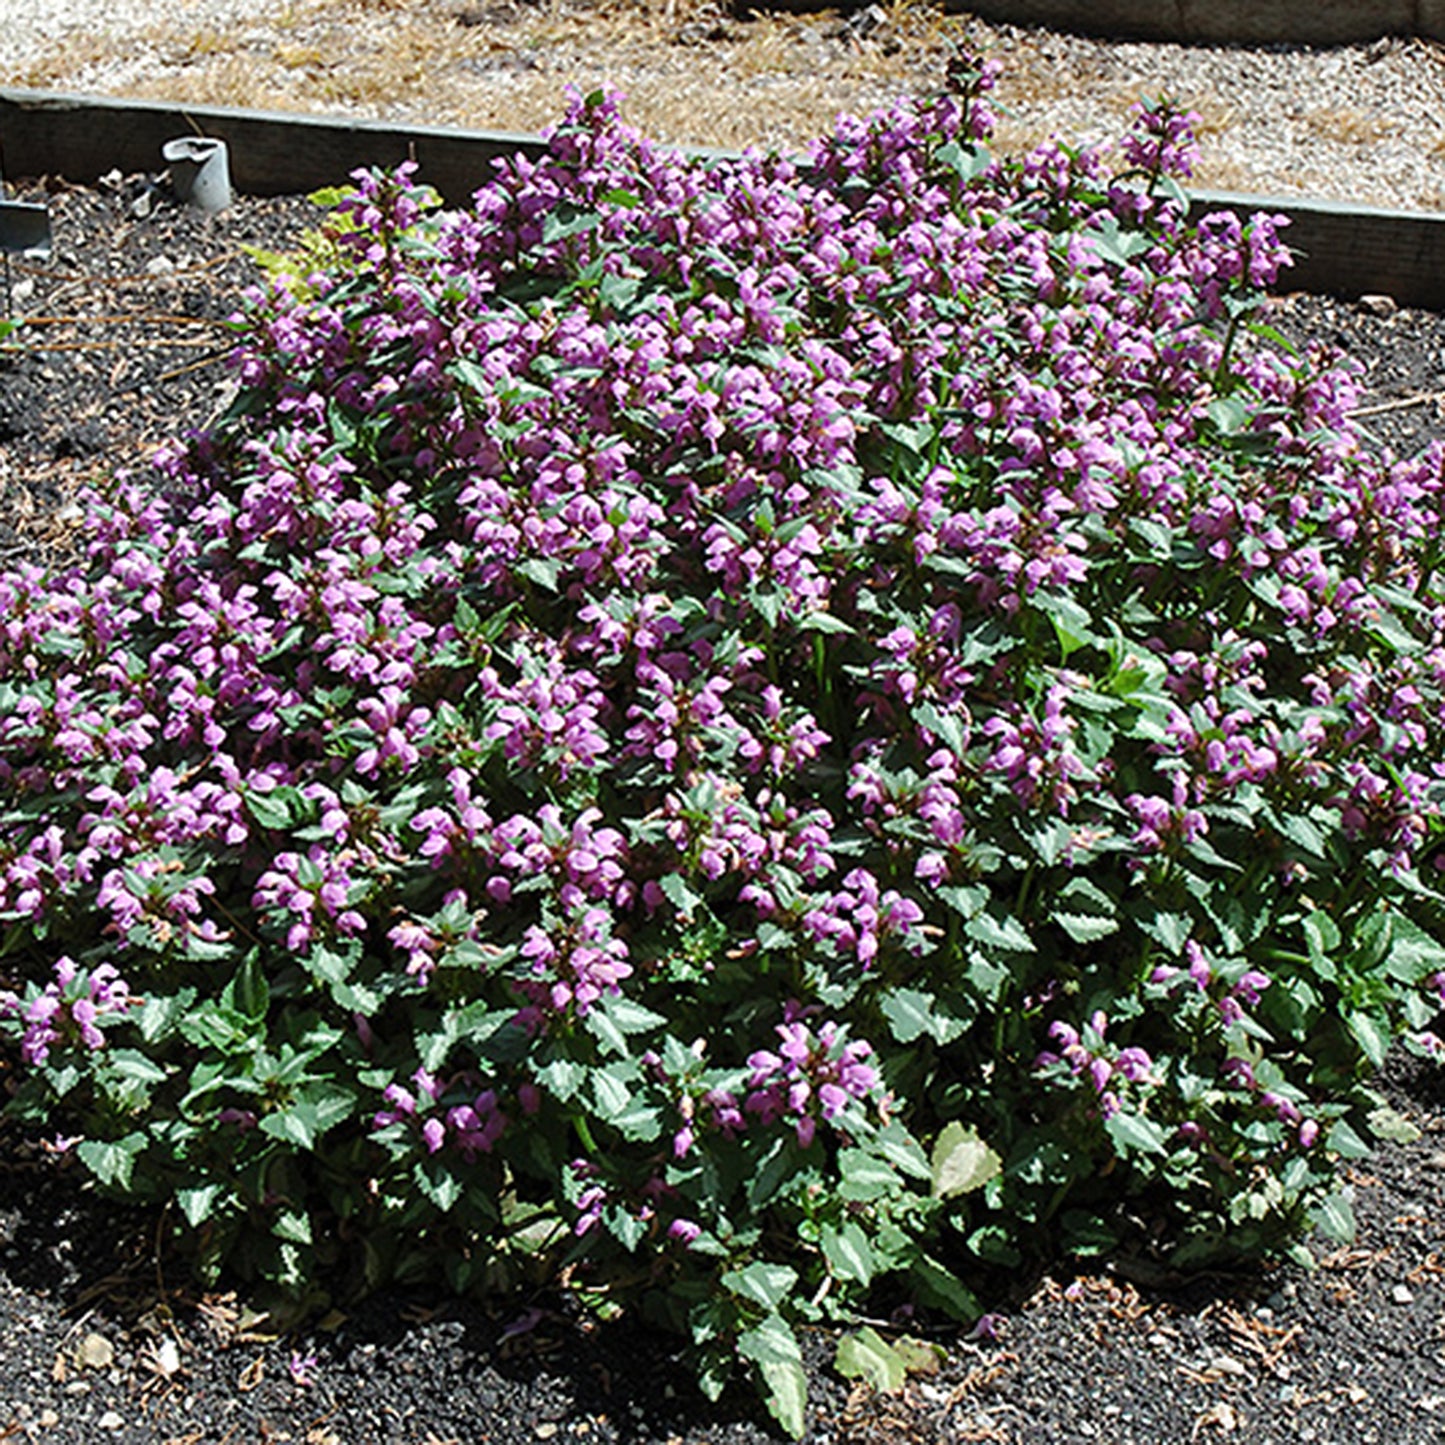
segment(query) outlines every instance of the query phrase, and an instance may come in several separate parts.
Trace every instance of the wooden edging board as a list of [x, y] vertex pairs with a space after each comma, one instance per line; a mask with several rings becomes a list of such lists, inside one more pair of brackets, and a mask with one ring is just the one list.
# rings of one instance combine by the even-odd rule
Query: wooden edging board
[[993, 22], [1042, 27], [1087, 34], [1186, 43], [1282, 44], [1328, 46], [1375, 40], [1388, 35], [1410, 35], [1445, 41], [1445, 0], [948, 0], [948, 9], [965, 11]]
[[[115, 169], [127, 174], [159, 172], [162, 144], [175, 137], [198, 133], [227, 141], [232, 186], [240, 193], [262, 195], [303, 193], [342, 182], [359, 166], [390, 166], [411, 157], [419, 162], [419, 176], [453, 204], [462, 204], [487, 180], [497, 159], [521, 152], [536, 158], [546, 150], [539, 136], [381, 123], [0, 88], [0, 173], [12, 176], [54, 176], [86, 184]], [[1246, 215], [1262, 210], [1289, 218], [1285, 239], [1300, 255], [1299, 263], [1281, 279], [1285, 288], [1351, 297], [1374, 293], [1391, 296], [1399, 304], [1445, 311], [1445, 214], [1399, 211], [1331, 202], [1201, 191], [1192, 196], [1197, 210], [1230, 209]]]

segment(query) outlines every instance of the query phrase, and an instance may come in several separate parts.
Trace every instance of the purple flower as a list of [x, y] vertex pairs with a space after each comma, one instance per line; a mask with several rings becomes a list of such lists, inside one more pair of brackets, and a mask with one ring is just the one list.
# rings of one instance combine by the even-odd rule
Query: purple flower
[[302, 1388], [308, 1388], [315, 1383], [314, 1373], [319, 1363], [317, 1354], [313, 1352], [304, 1354], [293, 1350], [288, 1361], [288, 1372], [294, 1384]]
[[689, 1247], [702, 1233], [701, 1226], [691, 1220], [679, 1217], [672, 1220], [668, 1228], [668, 1237], [681, 1243], [685, 1247]]

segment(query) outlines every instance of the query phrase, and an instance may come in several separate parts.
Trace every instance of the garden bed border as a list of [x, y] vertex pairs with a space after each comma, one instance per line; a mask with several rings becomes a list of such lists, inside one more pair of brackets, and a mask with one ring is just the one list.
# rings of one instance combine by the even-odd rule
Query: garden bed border
[[1331, 46], [1373, 41], [1386, 36], [1413, 36], [1445, 42], [1445, 0], [1272, 0], [947, 0], [947, 9], [975, 15], [990, 22], [1039, 27], [1107, 37], [1196, 44]]
[[[12, 177], [52, 176], [85, 185], [118, 168], [123, 174], [159, 172], [161, 145], [178, 136], [200, 133], [227, 142], [232, 185], [238, 193], [260, 195], [294, 194], [342, 183], [355, 168], [417, 160], [420, 179], [435, 187], [451, 204], [462, 204], [488, 179], [496, 160], [520, 152], [536, 158], [546, 150], [539, 135], [424, 126], [14, 89], [0, 89], [0, 173]], [[1367, 294], [1390, 295], [1398, 304], [1445, 311], [1445, 214], [1354, 205], [1344, 202], [1201, 190], [1191, 193], [1196, 211], [1270, 212], [1290, 219], [1285, 239], [1299, 254], [1298, 263], [1281, 278], [1284, 288], [1352, 298]]]

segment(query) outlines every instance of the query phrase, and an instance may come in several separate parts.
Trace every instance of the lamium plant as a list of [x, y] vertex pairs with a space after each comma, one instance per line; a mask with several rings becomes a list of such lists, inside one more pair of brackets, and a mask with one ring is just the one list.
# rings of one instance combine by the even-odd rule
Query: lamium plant
[[85, 559], [0, 573], [0, 1028], [18, 1067], [11, 1114], [62, 1136], [104, 1188], [172, 1211], [194, 1262], [305, 1295], [439, 1275], [461, 1290], [557, 1279], [688, 1333], [707, 1390], [745, 1362], [785, 1427], [802, 1432], [806, 1391], [795, 1325], [855, 1313], [876, 1284], [971, 1320], [981, 1273], [1042, 1256], [1150, 1246], [1177, 1266], [1298, 1254], [1311, 1227], [1351, 1229], [1337, 1168], [1393, 1122], [1368, 1084], [1393, 1044], [1438, 1056], [1445, 978], [1441, 797], [1445, 784], [1445, 448], [1404, 460], [1374, 453], [1351, 427], [1352, 375], [1324, 353], [1296, 354], [1259, 322], [1261, 290], [1288, 260], [1276, 218], [1188, 214], [1189, 118], [1169, 102], [1143, 106], [1119, 158], [1054, 142], [1016, 161], [987, 151], [993, 67], [960, 58], [942, 97], [843, 122], [803, 158], [690, 159], [656, 148], [621, 123], [613, 97], [576, 99], [543, 159], [500, 163], [469, 209], [444, 214], [408, 168], [358, 176], [308, 274], [277, 276], [237, 319], [236, 398], [219, 423], [96, 491]]

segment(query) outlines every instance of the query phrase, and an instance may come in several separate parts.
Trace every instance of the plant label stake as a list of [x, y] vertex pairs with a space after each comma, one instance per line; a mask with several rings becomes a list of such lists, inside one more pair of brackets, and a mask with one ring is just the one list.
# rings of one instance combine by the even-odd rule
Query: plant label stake
[[187, 136], [167, 141], [162, 148], [162, 156], [169, 167], [173, 189], [178, 200], [209, 213], [215, 213], [225, 209], [231, 202], [228, 150], [225, 141], [201, 136]]

